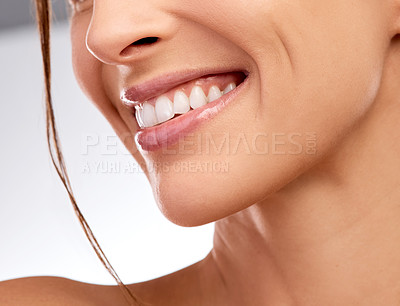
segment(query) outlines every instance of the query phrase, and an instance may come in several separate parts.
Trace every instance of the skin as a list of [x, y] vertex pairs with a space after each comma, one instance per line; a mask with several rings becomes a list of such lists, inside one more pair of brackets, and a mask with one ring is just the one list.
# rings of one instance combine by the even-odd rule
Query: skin
[[[129, 286], [144, 301], [158, 305], [398, 305], [400, 298], [400, 205], [400, 135], [399, 83], [400, 77], [400, 0], [341, 0], [331, 1], [309, 0], [281, 1], [277, 0], [229, 1], [156, 0], [138, 1], [87, 0], [76, 7], [71, 23], [74, 69], [82, 89], [109, 121], [132, 154], [145, 170], [160, 209], [169, 220], [183, 226], [195, 226], [217, 220], [213, 249], [204, 260], [178, 272], [149, 282]], [[120, 90], [166, 73], [189, 68], [224, 67], [249, 71], [248, 85], [240, 95], [217, 116], [197, 129], [194, 136], [210, 134], [216, 143], [224, 140], [220, 131], [229, 131], [229, 138], [236, 140], [242, 137], [250, 141], [261, 133], [281, 135], [279, 149], [269, 137], [270, 153], [249, 152], [243, 145], [228, 154], [212, 150], [206, 153], [197, 137], [189, 147], [170, 154], [161, 151], [145, 152], [136, 147], [133, 136], [139, 127], [131, 113], [120, 101]], [[5, 293], [27, 281], [40, 288], [42, 281], [54, 282], [65, 297], [82, 291], [81, 305], [91, 305], [100, 291], [104, 296], [104, 305], [125, 305], [116, 287], [100, 287], [64, 280], [39, 278], [13, 281], [1, 287]], [[153, 162], [172, 164], [184, 161], [229, 163], [228, 173], [149, 170]], [[152, 36], [161, 38], [156, 44], [138, 47], [131, 44], [139, 39]], [[307, 152], [309, 132], [315, 135], [316, 151]], [[288, 137], [297, 132], [296, 144], [304, 150], [292, 155], [294, 147]]]

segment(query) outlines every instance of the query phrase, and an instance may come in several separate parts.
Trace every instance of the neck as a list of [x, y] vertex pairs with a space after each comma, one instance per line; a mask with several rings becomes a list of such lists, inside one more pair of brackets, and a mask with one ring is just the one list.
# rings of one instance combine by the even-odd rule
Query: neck
[[399, 62], [392, 60], [389, 56], [382, 81], [380, 93], [371, 107], [360, 122], [332, 152], [311, 169], [274, 194], [243, 211], [217, 222], [215, 231], [214, 248], [210, 255], [220, 278], [219, 283], [227, 293], [226, 299], [232, 299], [231, 305], [379, 305], [398, 305], [400, 293], [400, 150], [399, 125], [400, 120], [398, 84], [400, 79]]

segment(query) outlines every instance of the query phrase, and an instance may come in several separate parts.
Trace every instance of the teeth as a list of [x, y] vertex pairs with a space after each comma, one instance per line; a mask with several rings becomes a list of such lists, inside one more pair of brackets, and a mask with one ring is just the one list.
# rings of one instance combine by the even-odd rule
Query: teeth
[[222, 92], [220, 90], [217, 86], [212, 86], [209, 91], [208, 97], [208, 101], [211, 102], [212, 102], [218, 99], [222, 96]]
[[174, 96], [174, 113], [177, 114], [182, 114], [187, 113], [190, 109], [189, 100], [185, 93], [179, 90], [178, 92], [177, 90]]
[[174, 117], [173, 105], [169, 98], [165, 96], [161, 96], [156, 100], [155, 107], [155, 111], [157, 119], [157, 122], [160, 123], [164, 122]]
[[145, 127], [149, 127], [153, 126], [157, 124], [157, 120], [154, 107], [150, 104], [148, 103], [144, 103], [142, 108], [136, 110], [137, 117], [139, 117], [138, 124], [143, 126]]
[[142, 116], [142, 108], [138, 106], [139, 107], [135, 107], [136, 110], [135, 114], [137, 122], [140, 127], [143, 127], [144, 126], [142, 118], [143, 114]]
[[224, 89], [223, 94], [227, 94], [228, 93], [234, 89], [236, 88], [236, 84], [235, 83], [231, 83]]
[[160, 123], [162, 123], [174, 117], [175, 114], [184, 114], [191, 110], [189, 108], [195, 109], [205, 105], [209, 102], [213, 102], [236, 88], [236, 84], [232, 82], [221, 92], [218, 86], [214, 85], [209, 90], [208, 96], [206, 96], [203, 90], [200, 86], [194, 86], [189, 97], [181, 90], [176, 91], [174, 97], [174, 103], [165, 95], [158, 97], [155, 103], [155, 108], [150, 103], [146, 102], [141, 105], [136, 107], [136, 119], [140, 127], [150, 127]]
[[195, 109], [202, 106], [207, 104], [207, 98], [204, 92], [200, 86], [194, 86], [191, 92], [189, 100], [190, 100], [190, 106], [194, 109]]

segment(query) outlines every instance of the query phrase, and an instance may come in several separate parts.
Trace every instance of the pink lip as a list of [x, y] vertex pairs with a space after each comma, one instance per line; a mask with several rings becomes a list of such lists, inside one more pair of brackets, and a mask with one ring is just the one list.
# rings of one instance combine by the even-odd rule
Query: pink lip
[[[185, 83], [202, 77], [207, 75], [216, 74], [221, 74], [230, 72], [235, 71], [231, 69], [229, 70], [216, 70], [218, 69], [210, 70], [205, 70], [185, 71], [177, 73], [169, 73], [164, 75], [142, 83], [135, 85], [128, 89], [123, 91], [121, 98], [122, 101], [129, 106], [134, 106], [149, 99], [160, 95], [164, 93], [177, 86]], [[247, 76], [249, 74], [246, 72], [242, 72]]]
[[[185, 114], [172, 119], [159, 125], [139, 130], [135, 135], [136, 141], [144, 151], [155, 151], [165, 147], [170, 146], [178, 142], [183, 137], [189, 133], [194, 131], [198, 126], [216, 116], [220, 111], [240, 94], [247, 86], [249, 80], [246, 73], [246, 77], [242, 83], [237, 86], [234, 90], [224, 95], [220, 98], [199, 108], [192, 110]], [[177, 84], [171, 82], [171, 88], [183, 83], [181, 82]], [[188, 81], [193, 80], [193, 77], [186, 80]], [[201, 77], [202, 75], [197, 76]]]

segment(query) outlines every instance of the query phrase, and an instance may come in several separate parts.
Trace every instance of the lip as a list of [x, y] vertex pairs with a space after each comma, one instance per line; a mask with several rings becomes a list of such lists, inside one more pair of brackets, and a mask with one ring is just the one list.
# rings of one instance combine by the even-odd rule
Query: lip
[[242, 70], [234, 70], [230, 69], [223, 69], [191, 70], [172, 73], [168, 73], [150, 80], [133, 86], [123, 91], [121, 97], [122, 102], [129, 107], [137, 105], [144, 102], [149, 99], [159, 96], [177, 86], [202, 77], [213, 74], [222, 74], [236, 71], [241, 72], [247, 77], [249, 72]]
[[[235, 89], [216, 100], [196, 109], [192, 110], [187, 113], [174, 118], [159, 125], [138, 130], [135, 136], [137, 144], [145, 151], [155, 151], [175, 144], [185, 136], [192, 132], [202, 124], [212, 119], [218, 114], [239, 95], [248, 86], [250, 74], [243, 72], [245, 75], [245, 79]], [[193, 74], [194, 78], [183, 78], [187, 82], [197, 78], [201, 77], [205, 74]], [[167, 90], [165, 86], [162, 90], [166, 91], [184, 82], [176, 84], [174, 79], [174, 81]], [[150, 94], [148, 94], [149, 97], [144, 99], [151, 98]], [[233, 71], [231, 70], [224, 73], [231, 72]], [[145, 83], [146, 86], [151, 83]]]

